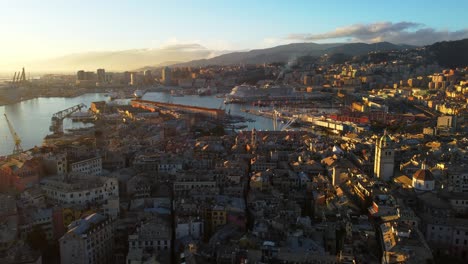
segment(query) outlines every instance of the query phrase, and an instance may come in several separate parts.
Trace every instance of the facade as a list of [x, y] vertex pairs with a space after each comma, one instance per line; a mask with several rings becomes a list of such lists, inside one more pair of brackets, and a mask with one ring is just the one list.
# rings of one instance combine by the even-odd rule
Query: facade
[[130, 75], [130, 85], [134, 86], [140, 84], [140, 81], [141, 79], [137, 72], [132, 72]]
[[220, 227], [226, 224], [227, 222], [227, 216], [226, 207], [217, 205], [210, 208], [206, 209], [205, 210], [205, 219], [204, 217], [205, 225], [205, 229], [208, 234], [212, 234]]
[[456, 127], [457, 123], [456, 116], [441, 116], [437, 118], [437, 126], [438, 128], [442, 128], [451, 129]]
[[80, 80], [85, 80], [85, 72], [84, 70], [81, 70], [77, 71], [77, 80], [82, 81]]
[[133, 167], [138, 171], [150, 171], [157, 172], [174, 173], [177, 171], [182, 170], [183, 164], [182, 159], [173, 159], [165, 157], [159, 155], [151, 156], [141, 155], [136, 157], [133, 163]]
[[160, 218], [154, 217], [147, 221], [142, 224], [137, 228], [136, 232], [128, 236], [129, 246], [129, 252], [127, 258], [127, 264], [130, 256], [134, 256], [136, 252], [141, 252], [142, 250], [162, 253], [165, 252], [170, 252], [171, 246], [171, 241], [172, 231], [170, 226], [168, 222]]
[[22, 213], [24, 219], [18, 227], [21, 239], [26, 239], [28, 233], [32, 231], [34, 227], [39, 227], [43, 231], [46, 236], [47, 240], [52, 240], [55, 236], [54, 232], [53, 215], [53, 211], [54, 210], [51, 208], [46, 209], [24, 210]]
[[394, 156], [395, 152], [393, 147], [393, 143], [390, 137], [385, 133], [376, 143], [375, 155], [374, 166], [374, 176], [384, 181], [388, 181], [392, 178], [394, 174], [395, 158]]
[[96, 213], [73, 222], [69, 225], [69, 229], [67, 233], [59, 239], [61, 263], [74, 264], [113, 263], [113, 240], [114, 238], [112, 224], [105, 216]]
[[43, 165], [45, 169], [48, 174], [57, 175], [63, 175], [67, 173], [67, 159], [65, 154], [60, 154], [52, 155], [54, 154], [49, 154], [45, 156], [44, 155], [42, 162]]
[[164, 67], [162, 71], [162, 80], [163, 84], [168, 85], [170, 85], [171, 81], [171, 69], [168, 67]]
[[173, 187], [175, 193], [182, 193], [187, 192], [195, 188], [199, 189], [200, 188], [212, 189], [217, 187], [217, 185], [216, 181], [176, 181], [178, 182], [174, 182]]
[[447, 217], [435, 217], [426, 213], [423, 217], [425, 223], [423, 231], [428, 244], [433, 248], [434, 254], [449, 254], [468, 261], [468, 220], [466, 219]]
[[101, 175], [102, 171], [102, 158], [100, 157], [94, 157], [88, 159], [75, 162], [71, 163], [70, 166], [70, 172], [73, 173], [81, 173], [83, 174], [96, 176]]
[[92, 203], [97, 203], [102, 204], [110, 198], [113, 197], [118, 197], [119, 193], [119, 189], [118, 180], [115, 178], [89, 176], [85, 177], [71, 177], [64, 179], [57, 177], [52, 177], [42, 180], [40, 184], [45, 193], [47, 199], [62, 204], [82, 204], [84, 205]]
[[106, 74], [105, 69], [97, 69], [97, 81], [101, 83], [105, 82], [106, 80]]
[[198, 218], [186, 217], [178, 217], [177, 219], [176, 230], [176, 239], [180, 239], [184, 237], [189, 236], [195, 239], [199, 239], [202, 238], [203, 234], [204, 224], [202, 220]]
[[468, 167], [464, 164], [460, 164], [462, 165], [456, 167], [450, 168], [449, 169], [447, 175], [448, 173], [447, 179], [448, 177], [448, 185], [450, 189], [451, 190], [455, 192], [468, 192]]

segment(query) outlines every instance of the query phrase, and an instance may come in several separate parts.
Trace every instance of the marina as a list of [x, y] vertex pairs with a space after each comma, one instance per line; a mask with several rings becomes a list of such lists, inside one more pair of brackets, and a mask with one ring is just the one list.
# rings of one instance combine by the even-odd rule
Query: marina
[[[51, 133], [49, 128], [53, 114], [68, 108], [82, 103], [88, 106], [93, 102], [98, 101], [105, 101], [112, 104], [128, 104], [129, 99], [116, 99], [112, 100], [104, 93], [91, 93], [71, 98], [58, 97], [44, 98], [37, 98], [3, 106], [0, 106], [0, 113], [6, 113], [10, 119], [22, 140], [24, 149], [29, 149], [42, 144], [44, 137]], [[233, 105], [225, 106], [222, 99], [215, 96], [200, 96], [196, 95], [174, 96], [169, 93], [157, 92], [147, 92], [141, 99], [159, 102], [171, 102], [177, 104], [207, 107], [225, 110], [227, 114], [238, 116], [236, 121], [245, 122], [236, 124], [236, 129], [244, 129], [271, 130], [273, 127], [271, 119], [242, 112], [240, 105]], [[0, 156], [6, 155], [10, 154], [14, 146], [8, 127], [4, 118], [0, 118]], [[63, 120], [63, 128], [66, 132], [70, 129], [79, 129], [93, 126], [93, 124], [82, 119], [89, 119], [82, 116], [73, 116]]]

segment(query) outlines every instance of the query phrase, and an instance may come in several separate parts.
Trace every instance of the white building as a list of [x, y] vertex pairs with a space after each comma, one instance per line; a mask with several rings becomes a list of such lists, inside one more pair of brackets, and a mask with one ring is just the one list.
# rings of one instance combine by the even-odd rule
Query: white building
[[203, 232], [204, 224], [202, 220], [198, 218], [186, 217], [187, 218], [179, 217], [177, 218], [176, 233], [176, 239], [179, 239], [183, 237], [189, 236], [195, 239], [201, 239], [203, 235]]
[[45, 191], [46, 199], [63, 204], [80, 204], [97, 203], [102, 204], [110, 198], [117, 197], [119, 196], [119, 191], [118, 180], [115, 178], [92, 176], [69, 176], [64, 179], [60, 177], [53, 177], [47, 178], [41, 181], [40, 186]]
[[114, 241], [112, 223], [104, 216], [96, 213], [73, 222], [68, 227], [69, 229], [66, 234], [59, 239], [61, 263], [74, 264], [112, 263], [113, 263], [113, 247]]
[[88, 159], [74, 162], [70, 164], [70, 172], [73, 173], [80, 173], [84, 174], [97, 176], [101, 175], [102, 171], [102, 158], [100, 157], [95, 157]]
[[384, 181], [389, 181], [393, 177], [394, 173], [394, 154], [393, 143], [390, 137], [385, 132], [383, 136], [376, 142], [375, 156], [374, 165], [374, 176]]
[[422, 168], [414, 173], [412, 180], [412, 184], [413, 188], [417, 191], [433, 191], [435, 187], [435, 180], [433, 175], [431, 171], [427, 168], [427, 165], [424, 161], [422, 164]]

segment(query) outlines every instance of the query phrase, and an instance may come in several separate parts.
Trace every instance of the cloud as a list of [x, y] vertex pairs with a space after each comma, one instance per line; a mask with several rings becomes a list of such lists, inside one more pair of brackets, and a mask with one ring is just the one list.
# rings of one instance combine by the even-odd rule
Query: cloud
[[161, 47], [161, 50], [172, 51], [206, 51], [207, 49], [207, 48], [199, 44], [195, 43], [181, 43], [179, 44], [174, 44], [168, 45]]
[[262, 43], [260, 44], [259, 48], [268, 48], [280, 45], [283, 45], [291, 43], [291, 41], [290, 39], [280, 38], [268, 37], [270, 38], [264, 38]]
[[318, 34], [291, 34], [285, 39], [300, 41], [312, 41], [327, 40], [345, 38], [353, 42], [361, 41], [370, 43], [375, 42], [386, 41], [398, 44], [402, 43], [416, 45], [425, 45], [440, 41], [468, 38], [468, 27], [457, 31], [442, 30], [438, 30], [431, 28], [419, 23], [409, 22], [401, 22], [396, 23], [388, 22], [379, 22], [368, 24], [358, 24], [337, 28], [335, 30]]

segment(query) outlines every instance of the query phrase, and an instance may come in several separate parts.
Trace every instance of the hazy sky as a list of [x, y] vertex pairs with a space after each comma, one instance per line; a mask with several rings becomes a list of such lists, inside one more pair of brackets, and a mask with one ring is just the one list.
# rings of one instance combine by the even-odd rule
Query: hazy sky
[[81, 52], [149, 48], [158, 48], [163, 46], [198, 43], [210, 50], [238, 50], [269, 47], [286, 43], [311, 41], [315, 42], [360, 41], [368, 42], [389, 41], [397, 43], [426, 44], [441, 40], [464, 38], [468, 37], [468, 1], [375, 1], [336, 1], [332, 0], [320, 1], [283, 1], [237, 0], [233, 1], [213, 0], [209, 1], [197, 0], [180, 1], [176, 0], [156, 1], [130, 0], [126, 1], [110, 0], [91, 1], [85, 0], [74, 1], [60, 0], [0, 0], [0, 69], [19, 66], [30, 61]]

